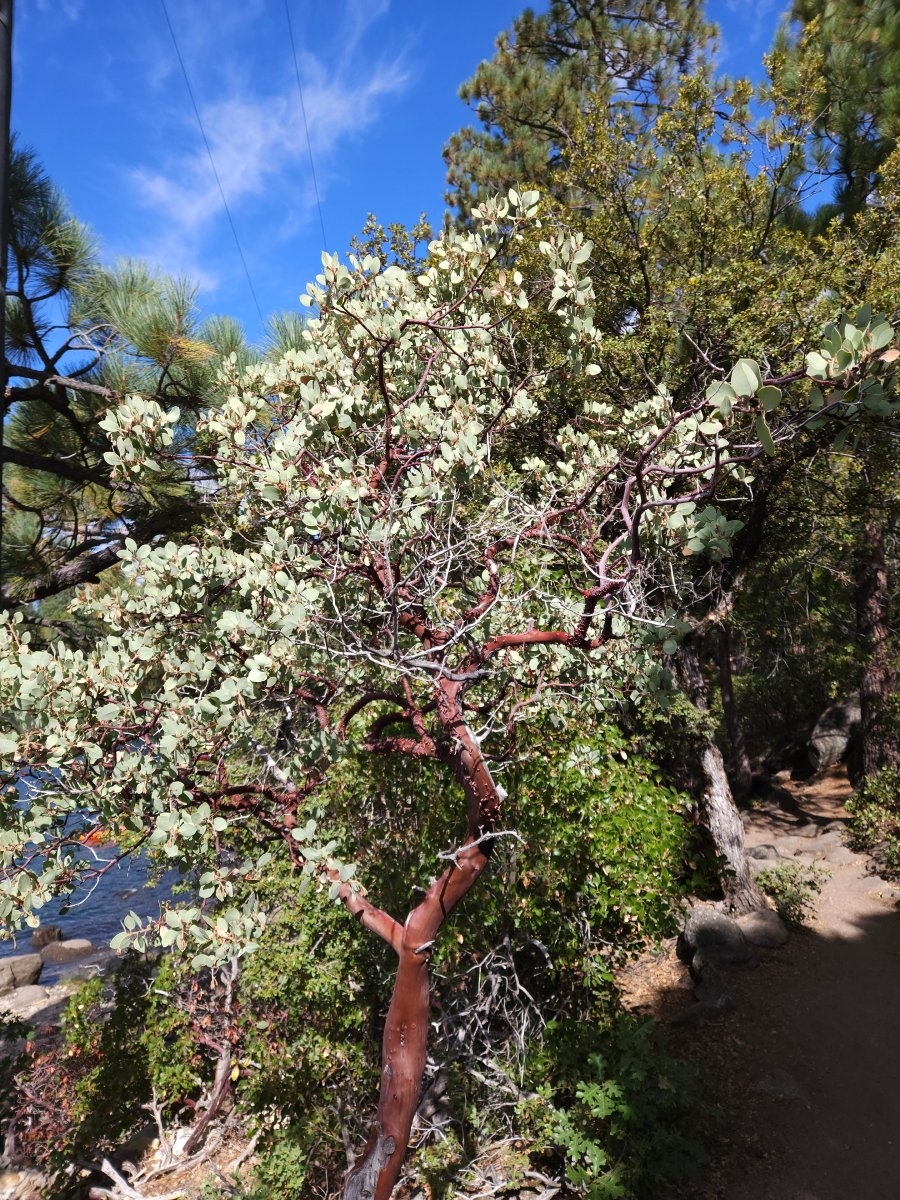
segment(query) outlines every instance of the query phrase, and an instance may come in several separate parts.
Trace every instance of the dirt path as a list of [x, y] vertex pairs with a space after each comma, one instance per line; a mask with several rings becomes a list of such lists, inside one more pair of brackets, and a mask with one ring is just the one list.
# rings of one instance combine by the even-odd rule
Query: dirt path
[[[794, 794], [799, 808], [786, 812], [773, 803], [751, 814], [747, 827], [747, 847], [776, 843], [781, 851], [799, 848], [803, 861], [824, 853], [829, 872], [814, 919], [779, 951], [761, 951], [758, 969], [728, 974], [727, 984], [736, 1004], [732, 1012], [701, 1029], [673, 1028], [674, 1050], [699, 1061], [712, 1081], [727, 1124], [722, 1157], [708, 1179], [689, 1194], [692, 1200], [899, 1200], [900, 1184], [900, 889], [866, 873], [866, 856], [850, 854], [840, 843], [836, 822], [847, 821], [843, 804], [851, 789], [837, 771], [813, 785], [782, 783]], [[672, 957], [659, 968], [668, 1012], [687, 1003], [684, 980]], [[797, 830], [811, 832], [813, 823], [825, 834], [796, 838]]]

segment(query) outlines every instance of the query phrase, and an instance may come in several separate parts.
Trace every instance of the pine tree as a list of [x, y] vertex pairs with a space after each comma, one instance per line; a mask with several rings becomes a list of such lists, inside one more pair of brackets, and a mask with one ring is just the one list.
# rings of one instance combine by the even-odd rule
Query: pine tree
[[[776, 41], [776, 51], [782, 51], [788, 76], [805, 62], [816, 61], [816, 94], [802, 97], [812, 113], [813, 156], [819, 167], [836, 181], [835, 201], [822, 209], [814, 226], [821, 229], [827, 220], [838, 214], [852, 215], [862, 209], [875, 188], [878, 169], [895, 145], [900, 127], [900, 9], [893, 0], [794, 0], [789, 16]], [[807, 93], [808, 76], [800, 87]]]
[[[253, 358], [238, 324], [223, 316], [197, 320], [197, 287], [189, 281], [155, 274], [139, 261], [123, 261], [110, 268], [102, 265], [90, 232], [74, 218], [32, 151], [14, 147], [11, 162], [6, 356], [8, 385], [3, 407], [2, 492], [2, 570], [0, 604], [7, 606], [35, 601], [96, 578], [98, 573], [115, 564], [126, 539], [141, 541], [184, 534], [203, 517], [205, 502], [215, 487], [211, 476], [195, 452], [195, 425], [221, 364], [232, 355], [240, 366]], [[105, 413], [126, 395], [140, 395], [179, 417], [173, 424], [174, 447], [183, 452], [136, 486], [112, 482], [109, 458], [116, 440], [134, 435], [104, 427]], [[296, 320], [272, 320], [268, 349], [282, 353], [296, 338]]]
[[679, 75], [690, 72], [711, 44], [715, 28], [705, 21], [701, 0], [553, 0], [547, 12], [539, 15], [529, 8], [498, 39], [494, 59], [482, 63], [460, 90], [460, 97], [473, 107], [483, 128], [465, 127], [451, 137], [443, 153], [448, 167], [448, 200], [464, 219], [479, 200], [520, 183], [534, 184], [547, 191], [556, 168], [565, 161], [575, 122], [589, 103], [606, 102], [639, 128], [670, 101]]

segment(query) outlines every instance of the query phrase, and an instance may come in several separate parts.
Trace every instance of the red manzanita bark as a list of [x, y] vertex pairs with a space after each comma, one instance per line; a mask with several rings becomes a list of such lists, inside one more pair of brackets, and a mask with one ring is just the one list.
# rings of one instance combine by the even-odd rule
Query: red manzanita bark
[[426, 1061], [430, 1008], [429, 965], [433, 944], [446, 919], [479, 878], [488, 862], [491, 832], [496, 831], [502, 797], [473, 734], [466, 726], [460, 705], [461, 683], [444, 679], [436, 686], [439, 722], [452, 737], [453, 750], [447, 755], [463, 788], [469, 808], [467, 837], [441, 876], [430, 885], [422, 902], [409, 912], [402, 927], [395, 921], [378, 930], [398, 953], [398, 967], [383, 1036], [379, 1103], [376, 1121], [360, 1159], [345, 1180], [344, 1200], [390, 1200], [408, 1145], [413, 1119], [418, 1105]]

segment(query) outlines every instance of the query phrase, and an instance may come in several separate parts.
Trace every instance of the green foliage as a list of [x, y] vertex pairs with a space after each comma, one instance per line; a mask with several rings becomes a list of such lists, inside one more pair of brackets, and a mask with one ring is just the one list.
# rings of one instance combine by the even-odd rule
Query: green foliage
[[669, 103], [679, 74], [688, 74], [712, 41], [713, 29], [704, 19], [702, 5], [694, 0], [679, 0], [661, 5], [638, 0], [622, 5], [583, 0], [553, 1], [543, 13], [528, 9], [498, 38], [495, 58], [481, 63], [473, 77], [461, 86], [460, 97], [474, 109], [482, 128], [466, 127], [452, 136], [443, 152], [448, 168], [448, 200], [466, 219], [482, 199], [523, 184], [535, 185], [552, 194], [564, 194], [566, 185], [558, 180], [560, 165], [576, 156], [571, 140], [579, 116], [590, 102], [622, 115], [630, 130], [646, 123], [658, 108]]
[[3, 1065], [7, 1084], [1, 1116], [11, 1124], [11, 1137], [17, 1151], [52, 1175], [55, 1196], [81, 1195], [69, 1169], [74, 1158], [110, 1154], [148, 1120], [144, 1106], [153, 1098], [161, 1115], [176, 1123], [190, 1110], [211, 1080], [213, 1055], [209, 1052], [217, 1037], [230, 1034], [229, 1019], [214, 978], [186, 975], [171, 956], [157, 963], [130, 953], [124, 957], [111, 984], [101, 978], [92, 979], [75, 989], [62, 1016], [60, 1041], [29, 1042], [17, 1061]]
[[810, 115], [814, 138], [810, 150], [816, 169], [824, 175], [837, 176], [839, 184], [835, 201], [822, 207], [812, 228], [824, 229], [828, 220], [838, 214], [855, 215], [862, 210], [872, 189], [877, 186], [877, 171], [895, 145], [900, 128], [900, 88], [897, 83], [900, 66], [900, 20], [893, 0], [794, 0], [776, 42], [774, 58], [783, 89], [793, 94], [796, 103]]
[[887, 878], [900, 879], [900, 772], [891, 768], [884, 768], [872, 779], [866, 781], [847, 806], [851, 816], [851, 845], [854, 849], [877, 853], [880, 873]]
[[661, 1188], [695, 1178], [707, 1161], [705, 1146], [710, 1130], [710, 1114], [696, 1071], [666, 1054], [654, 1025], [622, 1016], [599, 1028], [593, 1023], [561, 1023], [550, 1028], [543, 1046], [532, 1064], [534, 1095], [520, 1103], [520, 1117], [540, 1148], [563, 1155], [566, 1180], [576, 1194], [592, 1200], [638, 1200], [661, 1194]]
[[[17, 1150], [52, 1174], [63, 1172], [74, 1156], [86, 1153], [110, 1153], [126, 1135], [145, 1122], [140, 1106], [150, 1098], [151, 1086], [140, 1035], [147, 1013], [148, 965], [130, 957], [121, 965], [115, 980], [115, 1000], [111, 1002], [103, 979], [86, 981], [73, 993], [63, 1014], [60, 1045], [28, 1043], [9, 1081], [3, 1114], [13, 1125]], [[60, 1196], [70, 1194], [62, 1173], [57, 1181]]]
[[[664, 784], [659, 771], [609, 722], [591, 737], [567, 739], [551, 728], [531, 737], [509, 799], [525, 848], [510, 848], [515, 909], [521, 914], [521, 929], [554, 946], [555, 958], [580, 975], [585, 985], [604, 989], [617, 956], [671, 933], [677, 920], [677, 904], [685, 883], [689, 850], [688, 799]], [[580, 920], [558, 924], [559, 911], [580, 914]], [[592, 931], [585, 940], [584, 926]]]
[[826, 869], [814, 864], [788, 862], [760, 872], [756, 877], [756, 883], [760, 890], [771, 898], [779, 915], [789, 924], [800, 927], [814, 915], [817, 898], [830, 874]]
[[262, 1130], [261, 1165], [255, 1173], [263, 1194], [302, 1198], [312, 1193], [312, 1182], [341, 1173], [344, 1153], [333, 1115], [343, 1111], [347, 1096], [365, 1094], [380, 1052], [372, 1015], [387, 982], [385, 957], [373, 953], [369, 937], [323, 892], [309, 889], [298, 895], [296, 875], [288, 867], [275, 865], [265, 885], [265, 899], [276, 911], [261, 940], [258, 952], [244, 960], [239, 986], [239, 1074], [235, 1087], [248, 1121]]

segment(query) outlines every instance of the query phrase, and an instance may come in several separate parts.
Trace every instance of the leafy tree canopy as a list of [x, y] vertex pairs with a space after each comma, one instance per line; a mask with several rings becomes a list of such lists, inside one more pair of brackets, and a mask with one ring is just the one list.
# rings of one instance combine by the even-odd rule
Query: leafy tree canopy
[[715, 30], [705, 21], [699, 0], [629, 0], [602, 4], [586, 0], [554, 0], [543, 14], [528, 8], [497, 41], [496, 57], [481, 64], [473, 77], [460, 88], [460, 96], [474, 108], [482, 128], [467, 127], [452, 136], [443, 153], [448, 166], [448, 201], [465, 219], [478, 201], [524, 182], [557, 194], [556, 167], [570, 159], [570, 142], [576, 121], [589, 105], [610, 105], [633, 129], [642, 127], [671, 100], [679, 75], [690, 72], [710, 45]]
[[[0, 596], [6, 605], [36, 600], [89, 580], [115, 563], [127, 536], [146, 542], [156, 536], [183, 536], [197, 521], [213, 481], [208, 464], [193, 454], [197, 418], [209, 402], [213, 383], [224, 361], [242, 366], [254, 358], [237, 323], [223, 316], [197, 321], [197, 287], [185, 280], [156, 275], [138, 261], [124, 261], [111, 268], [102, 266], [89, 231], [74, 219], [32, 152], [14, 147], [11, 163], [6, 363], [7, 390], [4, 403], [2, 574]], [[110, 443], [100, 421], [109, 407], [126, 395], [143, 396], [178, 416], [173, 428], [173, 455], [138, 482], [111, 479]], [[296, 340], [297, 318], [288, 316], [272, 320], [267, 351], [283, 351]]]
[[[716, 503], [749, 487], [755, 464], [812, 421], [847, 428], [895, 408], [891, 326], [868, 310], [825, 330], [824, 340], [792, 374], [774, 380], [750, 357], [675, 394], [661, 382], [627, 405], [612, 404], [589, 388], [605, 374], [587, 239], [557, 220], [538, 231], [544, 271], [528, 282], [512, 264], [538, 219], [536, 192], [481, 206], [474, 229], [439, 238], [416, 273], [372, 256], [344, 264], [328, 256], [305, 301], [315, 312], [293, 347], [273, 363], [225, 362], [212, 404], [197, 415], [195, 448], [187, 457], [179, 439], [181, 410], [152, 397], [129, 395], [103, 418], [112, 484], [129, 484], [188, 460], [215, 468], [204, 530], [185, 542], [124, 543], [123, 586], [82, 604], [108, 631], [89, 649], [35, 645], [17, 616], [0, 625], [0, 745], [9, 778], [31, 789], [29, 805], [11, 806], [3, 834], [0, 914], [7, 923], [30, 922], [46, 897], [90, 879], [98, 868], [81, 850], [82, 835], [101, 822], [124, 847], [146, 845], [198, 872], [199, 899], [163, 915], [161, 942], [191, 951], [197, 967], [247, 952], [266, 920], [247, 882], [264, 877], [275, 844], [287, 844], [301, 879], [320, 883], [396, 952], [400, 966], [385, 1031], [386, 1087], [368, 1151], [348, 1182], [347, 1196], [388, 1196], [403, 1159], [425, 1059], [429, 953], [443, 922], [484, 872], [492, 843], [502, 836], [505, 793], [497, 767], [518, 720], [543, 707], [559, 722], [590, 698], [593, 705], [667, 688], [662, 661], [679, 639], [677, 564], [687, 557], [726, 557], [738, 525]], [[330, 833], [319, 785], [349, 749], [434, 760], [458, 781], [446, 802], [459, 810], [457, 844], [443, 850], [442, 870], [403, 921], [377, 906], [377, 866], [345, 860]], [[506, 453], [538, 414], [543, 397], [570, 386], [585, 396], [545, 455]], [[560, 349], [540, 362], [531, 352], [528, 330], [536, 312]], [[142, 945], [147, 934], [131, 920], [119, 943]]]

